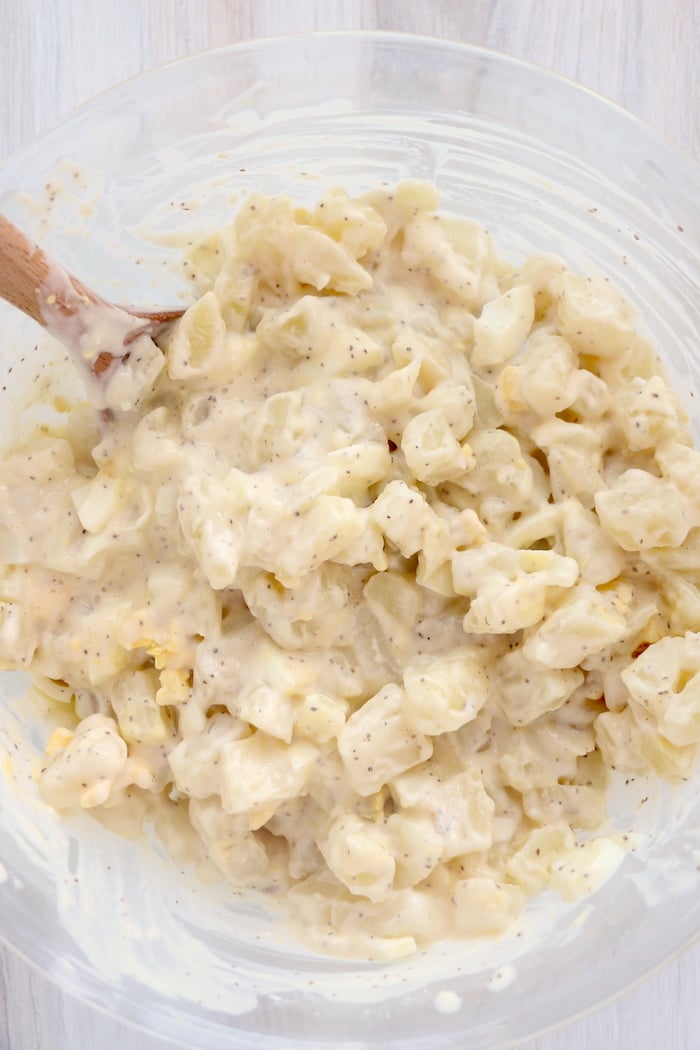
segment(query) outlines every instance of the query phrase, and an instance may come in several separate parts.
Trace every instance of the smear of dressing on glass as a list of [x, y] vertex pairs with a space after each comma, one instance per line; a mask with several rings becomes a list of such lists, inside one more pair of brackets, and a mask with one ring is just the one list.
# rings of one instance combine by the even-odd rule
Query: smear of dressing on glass
[[438, 1012], [446, 1014], [457, 1012], [460, 1008], [462, 1004], [462, 999], [456, 992], [446, 989], [437, 993], [433, 1001], [434, 1005]]
[[516, 968], [511, 964], [507, 964], [495, 971], [489, 978], [486, 983], [486, 987], [491, 991], [500, 991], [506, 988], [516, 979], [517, 973]]

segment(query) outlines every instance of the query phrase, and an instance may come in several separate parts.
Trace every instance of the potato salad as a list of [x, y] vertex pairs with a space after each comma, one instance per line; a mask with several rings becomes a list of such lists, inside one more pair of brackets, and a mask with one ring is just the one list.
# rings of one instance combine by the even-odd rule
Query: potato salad
[[408, 182], [352, 198], [338, 188], [307, 210], [285, 197], [249, 196], [228, 225], [197, 250], [203, 292], [162, 344], [161, 372], [130, 411], [114, 411], [107, 421], [85, 403], [8, 451], [0, 470], [0, 664], [30, 673], [36, 688], [63, 706], [36, 778], [45, 801], [63, 813], [87, 810], [123, 835], [153, 826], [175, 861], [283, 900], [312, 949], [371, 958], [399, 958], [440, 937], [495, 936], [506, 930], [531, 897], [549, 889], [569, 900], [594, 891], [626, 856], [605, 811], [610, 772], [681, 780], [693, 770], [700, 735], [700, 454], [692, 447], [687, 420], [628, 304], [606, 280], [572, 273], [554, 256], [536, 255], [520, 266], [501, 261], [486, 230], [473, 223], [440, 215], [437, 192], [426, 183]]

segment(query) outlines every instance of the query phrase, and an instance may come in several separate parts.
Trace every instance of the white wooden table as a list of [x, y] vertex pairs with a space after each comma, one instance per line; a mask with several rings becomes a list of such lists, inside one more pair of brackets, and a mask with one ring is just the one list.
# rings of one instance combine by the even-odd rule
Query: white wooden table
[[[0, 0], [0, 161], [77, 104], [109, 86], [154, 65], [239, 39], [309, 29], [392, 29], [454, 38], [489, 46], [551, 68], [596, 89], [642, 117], [700, 160], [700, 0]], [[699, 1050], [700, 1039], [700, 948], [699, 944], [638, 989], [586, 1019], [527, 1044], [529, 1050]], [[63, 995], [16, 958], [0, 949], [0, 1050], [163, 1050], [165, 1044], [103, 1017]]]

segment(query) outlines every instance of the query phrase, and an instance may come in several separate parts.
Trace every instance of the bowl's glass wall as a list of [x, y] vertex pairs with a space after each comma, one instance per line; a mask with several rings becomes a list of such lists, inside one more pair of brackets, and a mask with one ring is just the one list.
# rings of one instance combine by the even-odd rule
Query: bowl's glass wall
[[[164, 304], [187, 289], [173, 268], [168, 232], [219, 224], [249, 189], [313, 200], [330, 184], [358, 191], [409, 176], [435, 181], [447, 210], [482, 221], [493, 233], [504, 255], [520, 259], [535, 249], [560, 253], [575, 267], [609, 274], [635, 303], [698, 424], [693, 399], [700, 386], [700, 173], [657, 135], [601, 99], [553, 75], [477, 49], [408, 37], [348, 33], [243, 44], [179, 63], [117, 88], [81, 109], [11, 161], [0, 174], [0, 206], [107, 296]], [[194, 1047], [255, 1047], [264, 1046], [490, 1047], [526, 1037], [613, 995], [686, 944], [700, 927], [698, 782], [676, 793], [649, 788], [650, 802], [635, 816], [639, 798], [620, 793], [614, 805], [621, 820], [654, 831], [653, 841], [589, 902], [539, 918], [544, 935], [523, 925], [518, 938], [470, 949], [447, 946], [389, 968], [315, 959], [296, 951], [261, 910], [175, 872], [149, 845], [123, 843], [86, 818], [65, 825], [37, 802], [31, 775], [32, 754], [47, 736], [35, 710], [21, 701], [23, 683], [8, 675], [0, 720], [0, 759], [8, 758], [0, 785], [0, 935], [62, 984], [102, 1008]], [[55, 346], [40, 342], [32, 325], [2, 304], [0, 440], [11, 436], [17, 415], [36, 418], [28, 403], [57, 383], [68, 392], [76, 384]]]

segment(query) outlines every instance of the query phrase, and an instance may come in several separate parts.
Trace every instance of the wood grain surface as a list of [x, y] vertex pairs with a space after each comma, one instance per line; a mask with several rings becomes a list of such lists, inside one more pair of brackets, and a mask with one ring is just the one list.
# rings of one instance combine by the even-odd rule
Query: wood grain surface
[[[0, 0], [0, 162], [75, 106], [108, 87], [147, 68], [229, 42], [262, 36], [316, 29], [389, 29], [446, 37], [484, 45], [548, 67], [585, 84], [634, 112], [700, 160], [700, 0], [353, 0]], [[527, 1043], [522, 1050], [698, 1050], [700, 1043], [700, 946], [694, 947], [624, 998], [561, 1030]], [[0, 1050], [162, 1050], [167, 1045], [107, 1018], [66, 997], [14, 955], [0, 948]]]

